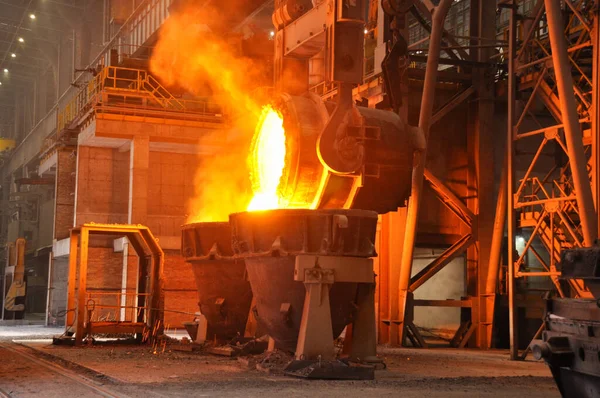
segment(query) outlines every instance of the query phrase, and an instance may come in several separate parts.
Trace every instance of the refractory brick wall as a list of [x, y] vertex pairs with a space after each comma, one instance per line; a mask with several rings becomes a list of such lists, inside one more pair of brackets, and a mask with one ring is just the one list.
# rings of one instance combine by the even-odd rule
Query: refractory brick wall
[[[165, 284], [165, 325], [169, 325], [172, 328], [181, 328], [183, 322], [189, 321], [193, 320], [193, 313], [199, 311], [197, 291], [194, 276], [191, 266], [185, 262], [179, 251], [169, 250], [165, 252], [164, 272]], [[182, 314], [177, 312], [185, 312], [189, 314]]]
[[129, 153], [110, 148], [78, 146], [76, 214], [76, 225], [90, 222], [103, 223], [125, 223], [127, 219], [129, 190]]
[[181, 226], [186, 222], [186, 207], [189, 200], [193, 198], [195, 190], [194, 180], [199, 157], [195, 155], [161, 152], [150, 152], [148, 179], [148, 225], [156, 236], [180, 236]]
[[[130, 162], [130, 151], [111, 148], [78, 146], [77, 168], [76, 225], [92, 222], [99, 223], [127, 223], [128, 213]], [[180, 237], [181, 227], [186, 221], [186, 210], [188, 202], [195, 196], [194, 182], [199, 160], [198, 155], [177, 153], [151, 151], [149, 155], [148, 184], [148, 208], [147, 225], [156, 237]], [[185, 263], [178, 250], [166, 250], [164, 267], [165, 287], [165, 324], [171, 327], [182, 327], [182, 322], [193, 320], [193, 315], [197, 310], [197, 293], [193, 274], [190, 266]], [[122, 279], [123, 253], [113, 253], [112, 247], [90, 248], [88, 267], [88, 290], [120, 292]], [[128, 272], [128, 289], [135, 289], [137, 274], [137, 259], [130, 249]]]
[[[126, 223], [128, 210], [130, 151], [121, 152], [118, 149], [80, 146], [78, 151], [76, 225], [88, 222], [105, 223]], [[180, 236], [180, 229], [186, 220], [186, 208], [188, 201], [194, 197], [195, 192], [194, 181], [198, 160], [197, 155], [151, 151], [148, 174], [148, 211], [147, 224], [155, 236]]]

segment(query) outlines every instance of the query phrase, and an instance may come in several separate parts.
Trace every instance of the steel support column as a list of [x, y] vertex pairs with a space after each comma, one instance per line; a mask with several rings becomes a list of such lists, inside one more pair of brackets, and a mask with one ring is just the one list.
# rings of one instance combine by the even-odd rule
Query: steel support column
[[144, 224], [147, 222], [148, 208], [148, 180], [149, 158], [150, 154], [149, 145], [149, 136], [136, 136], [131, 140], [130, 153], [129, 187], [128, 212], [128, 224]]
[[[416, 237], [420, 203], [423, 189], [423, 177], [426, 161], [427, 149], [415, 153], [415, 166], [412, 173], [411, 194], [408, 205], [399, 282], [399, 315], [398, 319], [401, 323], [400, 334], [404, 336], [404, 317], [410, 281]], [[439, 4], [433, 11], [432, 26], [429, 45], [427, 66], [425, 76], [419, 121], [419, 128], [427, 141], [432, 118], [436, 83], [440, 56], [442, 35], [444, 28], [444, 21], [453, 0], [441, 0]]]
[[[480, 348], [491, 348], [492, 325], [494, 309], [494, 295], [487, 294], [486, 286], [494, 225], [494, 210], [495, 172], [493, 132], [494, 118], [494, 72], [488, 68], [472, 68], [471, 72], [477, 100], [469, 103], [469, 126], [467, 138], [467, 147], [469, 159], [467, 185], [467, 204], [476, 217], [471, 228], [475, 243], [467, 251], [467, 295], [477, 302], [471, 310], [471, 322], [474, 327], [474, 335], [469, 343]], [[470, 15], [471, 56], [473, 61], [483, 64], [488, 62], [494, 51], [486, 44], [496, 39], [495, 14], [496, 0], [471, 0]], [[488, 40], [482, 44], [476, 38]]]
[[507, 130], [507, 190], [508, 194], [507, 198], [508, 226], [508, 251], [507, 255], [508, 271], [508, 290], [509, 324], [510, 358], [515, 361], [518, 357], [518, 341], [516, 337], [516, 323], [514, 282], [514, 275], [515, 225], [514, 200], [513, 191], [514, 193], [514, 143], [515, 110], [516, 88], [515, 65], [516, 37], [516, 11], [517, 5], [516, 0], [512, 0], [509, 5], [510, 14], [509, 21], [508, 69]]
[[[81, 345], [83, 341], [83, 333], [86, 317], [87, 280], [88, 258], [89, 236], [89, 230], [85, 227], [81, 229], [80, 236], [80, 246], [81, 244], [79, 267], [75, 267], [79, 269], [77, 298], [76, 333], [75, 345]], [[76, 257], [74, 261], [77, 261], [77, 257], [70, 253], [70, 258]], [[92, 320], [88, 320], [89, 323]]]
[[66, 329], [68, 332], [70, 328], [74, 326], [76, 315], [75, 311], [76, 305], [76, 299], [75, 295], [77, 274], [77, 257], [79, 236], [75, 234], [71, 234], [69, 238], [70, 242], [68, 276], [66, 316], [65, 321]]
[[489, 260], [485, 292], [487, 294], [495, 294], [496, 290], [501, 258], [502, 244], [506, 222], [507, 206], [507, 189], [506, 160], [503, 167], [497, 201], [493, 234], [492, 239], [492, 243]]
[[[598, 115], [600, 111], [600, 101], [598, 89], [600, 71], [598, 65], [600, 57], [600, 26], [597, 12], [592, 25], [591, 40], [593, 49], [592, 56], [593, 61], [592, 70], [592, 84], [591, 119], [590, 123], [591, 127], [592, 145], [592, 184], [594, 191], [594, 200], [597, 216], [600, 218], [600, 213], [598, 205], [600, 198], [600, 156], [599, 152], [600, 148], [600, 127], [598, 121]], [[598, 229], [598, 236], [600, 236], [600, 221], [597, 217]]]

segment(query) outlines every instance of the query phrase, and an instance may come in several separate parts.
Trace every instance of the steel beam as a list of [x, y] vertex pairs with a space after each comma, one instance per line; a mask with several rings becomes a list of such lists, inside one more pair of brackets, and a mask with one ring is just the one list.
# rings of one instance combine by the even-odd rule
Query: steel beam
[[471, 227], [474, 220], [475, 216], [471, 210], [439, 179], [432, 174], [430, 170], [426, 169], [424, 171], [424, 178], [430, 183], [431, 187], [438, 196], [443, 204], [459, 218], [464, 223], [469, 227]]
[[[399, 319], [402, 323], [400, 332], [403, 337], [404, 323], [404, 317], [409, 289], [416, 238], [419, 210], [423, 187], [423, 178], [427, 153], [427, 149], [415, 153], [415, 160], [416, 164], [413, 169], [411, 187], [411, 195], [408, 206], [401, 264], [399, 284]], [[422, 97], [419, 124], [419, 128], [424, 136], [426, 143], [428, 138], [433, 110], [436, 83], [439, 63], [444, 21], [453, 0], [441, 0], [433, 13], [431, 34], [429, 44], [428, 58]]]
[[496, 293], [496, 289], [501, 258], [502, 246], [506, 221], [507, 207], [507, 191], [506, 170], [507, 166], [505, 160], [502, 172], [496, 207], [494, 227], [488, 267], [485, 293], [491, 295]]
[[432, 117], [431, 123], [432, 125], [436, 123], [453, 110], [459, 105], [463, 103], [467, 99], [476, 92], [475, 87], [471, 86], [458, 93], [436, 112]]
[[[430, 9], [425, 3], [420, 0], [417, 0], [413, 3], [417, 11], [426, 17], [424, 18], [431, 20], [432, 24], [431, 28], [424, 22], [420, 15], [413, 13], [413, 15], [426, 30], [433, 32], [433, 27], [434, 21], [436, 18], [435, 12], [439, 12], [441, 5], [442, 7], [441, 1], [434, 9]], [[442, 25], [440, 35], [441, 33], [441, 38], [449, 43], [453, 46], [459, 46], [458, 42], [454, 39], [453, 35], [449, 34]], [[463, 49], [457, 50], [459, 54], [462, 59], [469, 59], [469, 54]], [[455, 52], [448, 50], [448, 55], [458, 58], [454, 53]], [[444, 14], [444, 19], [447, 12], [447, 10]], [[431, 49], [431, 45], [429, 48]], [[440, 53], [438, 52], [436, 55]]]
[[79, 237], [79, 233], [73, 231], [70, 236], [69, 266], [68, 275], [67, 300], [65, 324], [67, 333], [71, 331], [70, 329], [74, 326], [76, 315], [75, 311], [76, 305], [75, 292], [76, 288], [77, 268], [78, 243]]
[[[592, 184], [594, 196], [594, 203], [597, 209], [600, 196], [600, 155], [599, 151], [600, 147], [600, 130], [598, 120], [598, 116], [600, 104], [598, 92], [599, 76], [599, 71], [598, 64], [600, 57], [600, 27], [598, 15], [595, 14], [591, 36], [591, 40], [593, 48], [592, 57], [593, 61], [592, 70], [592, 102], [591, 107], [592, 111], [591, 123], [592, 147], [592, 156], [591, 160], [592, 168]], [[600, 220], [597, 219], [599, 231], [597, 232], [600, 237]], [[600, 214], [597, 210], [597, 215]]]
[[[468, 68], [489, 68], [494, 66], [495, 64], [488, 62], [470, 61], [472, 60], [455, 59], [443, 57], [439, 59], [439, 64], [446, 65], [456, 66]], [[424, 56], [418, 55], [411, 55], [411, 60], [418, 62], [427, 62], [430, 57], [428, 51], [428, 55]]]
[[507, 202], [508, 222], [508, 251], [507, 255], [508, 271], [508, 292], [510, 359], [515, 360], [518, 358], [518, 340], [516, 334], [517, 329], [516, 320], [514, 272], [515, 228], [514, 197], [513, 195], [515, 183], [514, 166], [514, 140], [516, 132], [514, 129], [515, 123], [516, 79], [515, 73], [516, 29], [516, 1], [512, 0], [509, 4], [510, 15], [509, 20], [508, 74], [507, 123], [507, 186], [508, 198]]
[[75, 342], [77, 346], [82, 344], [85, 332], [86, 303], [87, 289], [87, 277], [88, 259], [89, 237], [89, 230], [85, 227], [81, 229], [80, 236], [81, 244], [80, 253], [78, 285], [77, 300], [77, 309], [76, 328], [75, 335], [76, 339]]
[[548, 29], [552, 51], [552, 57], [560, 102], [561, 111], [563, 118], [565, 137], [568, 149], [574, 187], [577, 194], [577, 200], [585, 246], [592, 246], [598, 234], [598, 223], [594, 205], [592, 192], [586, 168], [587, 163], [583, 143], [581, 129], [573, 87], [573, 82], [567, 49], [566, 39], [564, 35], [561, 11], [560, 0], [545, 0]]
[[431, 263], [413, 277], [411, 278], [410, 282], [409, 291], [413, 292], [434, 276], [453, 260], [465, 252], [468, 247], [475, 241], [471, 234], [467, 234], [462, 237], [456, 243], [446, 250]]
[[416, 299], [412, 301], [414, 306], [440, 307], [463, 308], [471, 308], [473, 304], [471, 300], [454, 300], [450, 299], [444, 300], [420, 299]]

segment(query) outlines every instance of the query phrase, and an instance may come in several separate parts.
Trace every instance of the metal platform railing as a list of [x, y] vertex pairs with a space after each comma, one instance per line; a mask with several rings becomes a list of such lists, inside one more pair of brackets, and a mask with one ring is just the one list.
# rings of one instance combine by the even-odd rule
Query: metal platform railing
[[95, 77], [85, 84], [77, 94], [57, 113], [57, 134], [66, 128], [72, 127], [71, 123], [91, 110], [110, 113], [143, 115], [146, 113], [151, 116], [160, 117], [183, 118], [187, 120], [209, 121], [218, 123], [225, 121], [226, 111], [223, 106], [213, 101], [207, 100], [191, 100], [176, 98], [149, 73], [144, 70], [111, 66], [102, 69]]
[[[145, 294], [132, 292], [108, 292], [88, 291], [86, 298], [87, 321], [96, 322], [138, 322], [139, 314], [146, 314], [149, 294]], [[144, 301], [145, 305], [140, 305], [140, 301]]]

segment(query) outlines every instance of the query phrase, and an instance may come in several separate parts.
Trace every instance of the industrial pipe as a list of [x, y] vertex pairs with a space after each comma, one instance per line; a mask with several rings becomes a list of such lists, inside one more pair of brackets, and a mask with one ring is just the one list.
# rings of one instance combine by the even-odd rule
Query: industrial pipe
[[514, 168], [515, 107], [516, 97], [515, 57], [516, 47], [516, 0], [512, 0], [506, 7], [510, 6], [509, 29], [508, 68], [507, 128], [507, 146], [506, 150], [507, 164], [506, 173], [507, 195], [507, 209], [508, 247], [507, 254], [508, 274], [507, 279], [508, 287], [509, 331], [510, 359], [515, 361], [518, 357], [517, 333], [515, 301], [514, 259], [515, 234], [514, 193], [515, 186], [514, 181], [515, 177]]
[[444, 21], [453, 0], [441, 0], [439, 4], [432, 12], [432, 25], [421, 105], [419, 123], [419, 129], [426, 144], [423, 150], [415, 151], [415, 165], [412, 172], [411, 195], [408, 205], [400, 273], [399, 288], [399, 319], [403, 323], [400, 330], [401, 342], [404, 335], [404, 316], [410, 281], [418, 220], [419, 210], [423, 186], [423, 176], [426, 162], [428, 137], [432, 118], [436, 84], [440, 57], [442, 36], [444, 28]]
[[507, 163], [505, 157], [498, 195], [492, 239], [489, 259], [485, 293], [489, 295], [495, 294], [500, 264], [502, 244], [505, 226], [507, 210], [507, 180], [506, 175]]
[[560, 0], [545, 0], [548, 29], [552, 53], [552, 57], [557, 84], [566, 142], [573, 177], [573, 181], [580, 217], [585, 246], [592, 246], [597, 236], [597, 223], [591, 187], [586, 168], [586, 161], [581, 131], [573, 87], [573, 82], [561, 15]]

